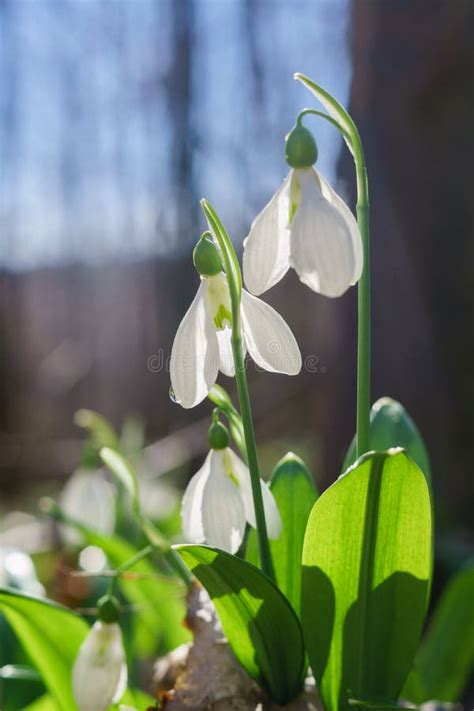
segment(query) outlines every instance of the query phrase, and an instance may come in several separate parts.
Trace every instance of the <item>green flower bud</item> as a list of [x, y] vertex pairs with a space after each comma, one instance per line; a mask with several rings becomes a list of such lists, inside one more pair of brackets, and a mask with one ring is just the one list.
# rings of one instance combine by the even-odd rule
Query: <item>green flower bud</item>
[[98, 616], [100, 620], [106, 623], [114, 623], [119, 619], [120, 613], [120, 606], [119, 601], [114, 597], [109, 595], [105, 595], [99, 599], [97, 604], [98, 608]]
[[208, 431], [208, 437], [209, 445], [211, 449], [225, 449], [229, 444], [229, 434], [227, 428], [220, 422], [217, 421], [212, 423]]
[[213, 276], [222, 271], [222, 266], [221, 259], [215, 244], [211, 236], [207, 232], [200, 238], [193, 251], [193, 263], [198, 273], [202, 276]]
[[285, 138], [285, 157], [289, 165], [293, 168], [306, 168], [310, 167], [316, 162], [318, 155], [318, 151], [316, 142], [310, 131], [303, 126], [298, 121]]

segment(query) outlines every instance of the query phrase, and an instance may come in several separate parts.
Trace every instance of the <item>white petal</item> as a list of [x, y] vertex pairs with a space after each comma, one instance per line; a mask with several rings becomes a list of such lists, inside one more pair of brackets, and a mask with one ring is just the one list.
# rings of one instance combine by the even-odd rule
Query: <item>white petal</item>
[[293, 375], [297, 374], [301, 368], [301, 355], [295, 337], [284, 320], [272, 307], [243, 290], [242, 292], [241, 311], [244, 339], [249, 352], [254, 361], [261, 367], [270, 372], [278, 372]]
[[351, 285], [354, 285], [360, 278], [363, 267], [363, 249], [362, 240], [357, 222], [352, 212], [346, 204], [321, 174], [318, 170], [316, 172], [321, 183], [322, 191], [323, 196], [338, 210], [345, 220], [350, 231], [355, 258], [354, 271], [353, 277]]
[[208, 479], [210, 472], [210, 460], [211, 452], [209, 452], [201, 468], [191, 479], [184, 493], [181, 512], [183, 533], [185, 537], [189, 542], [196, 543], [203, 543], [205, 539], [202, 523], [202, 506], [204, 487]]
[[208, 544], [229, 552], [235, 553], [240, 546], [243, 538], [246, 523], [244, 507], [238, 488], [226, 473], [222, 462], [223, 450], [211, 450], [211, 471], [204, 488], [202, 508], [202, 519], [205, 538]]
[[216, 380], [218, 369], [218, 350], [216, 334], [213, 323], [207, 311], [204, 296], [207, 282], [203, 279], [196, 296], [180, 324], [174, 340], [171, 354], [170, 369], [171, 383], [177, 401], [185, 408], [191, 408], [203, 400]]
[[[115, 524], [115, 501], [112, 487], [106, 479], [103, 470], [92, 470], [79, 468], [71, 476], [66, 483], [61, 493], [60, 500], [61, 507], [71, 518], [96, 531], [105, 535], [109, 535], [113, 532]], [[83, 539], [80, 533], [68, 526], [61, 525], [61, 534], [67, 544], [72, 546], [80, 544]]]
[[[226, 468], [231, 471], [233, 475], [238, 481], [240, 492], [244, 505], [246, 520], [252, 527], [256, 527], [255, 511], [249, 470], [242, 460], [229, 448], [225, 449], [226, 464]], [[275, 539], [280, 536], [282, 527], [281, 518], [274, 498], [267, 484], [261, 478], [260, 480], [267, 530], [269, 538]]]
[[243, 268], [244, 279], [247, 287], [253, 294], [260, 294], [267, 290], [275, 284], [284, 276], [290, 265], [290, 249], [288, 224], [289, 210], [289, 200], [288, 191], [291, 175], [290, 173], [272, 198], [252, 223], [249, 234], [244, 241]]
[[352, 283], [356, 269], [356, 260], [351, 231], [346, 219], [338, 209], [323, 197], [318, 179], [313, 169], [298, 170], [302, 193], [301, 202], [296, 212], [291, 231], [291, 261], [302, 282], [315, 291], [329, 297], [336, 297], [342, 295]]
[[121, 630], [118, 624], [97, 621], [91, 629], [81, 646], [74, 664], [72, 674], [73, 692], [79, 711], [106, 711], [111, 703], [122, 696], [127, 684], [127, 675], [125, 663], [125, 656]]
[[231, 377], [235, 376], [235, 370], [231, 342], [231, 329], [227, 327], [225, 329], [216, 331], [219, 351], [219, 370], [225, 375]]

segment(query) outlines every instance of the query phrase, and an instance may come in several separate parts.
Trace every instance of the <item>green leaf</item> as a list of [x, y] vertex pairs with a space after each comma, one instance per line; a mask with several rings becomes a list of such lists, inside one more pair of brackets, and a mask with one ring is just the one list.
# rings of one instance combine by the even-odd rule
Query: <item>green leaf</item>
[[[127, 690], [120, 701], [120, 705], [129, 705], [138, 709], [144, 709], [147, 707], [155, 707], [155, 700], [150, 696], [140, 690], [135, 689], [131, 690]], [[58, 711], [58, 708], [51, 696], [47, 695], [43, 695], [27, 706], [23, 711]], [[117, 711], [117, 705], [115, 704], [109, 708], [109, 711]]]
[[[377, 451], [384, 451], [393, 447], [402, 447], [421, 469], [431, 486], [431, 469], [427, 450], [418, 428], [403, 406], [399, 402], [388, 397], [383, 397], [376, 401], [371, 409], [370, 418], [370, 428], [369, 435], [370, 449]], [[356, 441], [354, 437], [346, 454], [343, 466], [344, 472], [356, 461]]]
[[23, 711], [58, 711], [58, 707], [50, 695], [43, 695], [38, 698], [33, 702], [23, 709]]
[[100, 456], [104, 463], [124, 487], [132, 499], [134, 510], [138, 513], [140, 508], [137, 477], [132, 467], [123, 455], [116, 450], [105, 447], [100, 450]]
[[357, 128], [352, 118], [345, 108], [328, 92], [308, 77], [299, 72], [294, 74], [294, 78], [302, 83], [323, 105], [332, 119], [336, 122], [341, 133], [344, 137], [348, 146], [352, 153], [354, 153], [354, 142], [360, 142], [360, 140]]
[[215, 237], [221, 251], [231, 296], [234, 294], [240, 303], [242, 287], [242, 280], [239, 263], [231, 240], [219, 217], [210, 203], [205, 199], [201, 199], [200, 203], [208, 222], [210, 228]]
[[468, 567], [457, 573], [448, 584], [442, 595], [434, 612], [427, 634], [415, 659], [415, 663], [402, 693], [402, 697], [419, 704], [435, 699], [440, 701], [458, 702], [474, 670], [474, 563]]
[[[293, 453], [289, 453], [276, 464], [270, 482], [270, 488], [276, 501], [282, 521], [282, 533], [278, 540], [270, 540], [270, 546], [277, 584], [280, 589], [285, 595], [298, 615], [300, 614], [301, 585], [301, 564], [304, 536], [309, 515], [318, 495], [315, 484], [303, 461]], [[247, 539], [246, 559], [255, 565], [259, 565], [258, 543], [255, 529], [250, 529]]]
[[245, 561], [222, 551], [205, 546], [193, 545], [180, 545], [175, 548], [186, 564], [207, 590], [215, 606], [225, 634], [239, 662], [252, 678], [265, 687], [272, 697], [280, 704], [288, 702], [296, 696], [302, 688], [305, 660], [301, 626], [294, 612], [286, 599], [274, 584], [258, 569]]
[[68, 609], [49, 601], [3, 587], [0, 591], [0, 609], [12, 627], [19, 641], [40, 674], [54, 701], [60, 711], [72, 711], [77, 708], [73, 697], [71, 683], [71, 670], [78, 650], [89, 629], [85, 621]]
[[74, 420], [75, 424], [88, 430], [98, 447], [107, 447], [115, 449], [119, 447], [119, 440], [117, 434], [111, 424], [101, 415], [94, 411], [86, 409], [80, 409], [75, 413]]
[[349, 698], [396, 703], [415, 655], [426, 611], [429, 591], [432, 549], [430, 497], [426, 480], [420, 469], [401, 449], [387, 452], [370, 453], [361, 458], [356, 466], [341, 477], [318, 499], [310, 515], [303, 549], [302, 619], [308, 655], [327, 711], [346, 711]]
[[[407, 709], [407, 707], [402, 705], [397, 703], [379, 701], [381, 702], [372, 701], [368, 701], [349, 698], [349, 706], [353, 708], [365, 709], [369, 709], [371, 711], [397, 711], [400, 709]], [[409, 708], [415, 708], [413, 707], [408, 707]]]

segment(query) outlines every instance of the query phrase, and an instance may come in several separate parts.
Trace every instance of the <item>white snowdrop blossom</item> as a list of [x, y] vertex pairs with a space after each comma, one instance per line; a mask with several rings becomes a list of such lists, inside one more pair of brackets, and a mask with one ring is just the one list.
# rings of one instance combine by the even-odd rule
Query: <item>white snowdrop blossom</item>
[[[182, 523], [184, 535], [188, 541], [195, 543], [207, 543], [223, 550], [234, 553], [238, 550], [242, 542], [246, 524], [256, 527], [255, 515], [249, 470], [239, 457], [229, 447], [222, 449], [211, 449], [201, 468], [192, 478], [184, 494], [182, 506]], [[268, 536], [273, 539], [278, 538], [281, 532], [281, 520], [275, 500], [267, 484], [260, 479]]]
[[[176, 400], [185, 408], [191, 408], [203, 400], [216, 380], [219, 370], [229, 376], [235, 375], [231, 344], [231, 301], [226, 277], [222, 272], [211, 276], [203, 276], [196, 296], [178, 328], [172, 348], [170, 366], [171, 383]], [[241, 302], [241, 316], [244, 345], [256, 364], [267, 371], [295, 375], [301, 370], [301, 355], [296, 341], [290, 329], [282, 317], [270, 306], [242, 289]]]
[[[115, 524], [115, 502], [112, 487], [105, 477], [104, 469], [92, 470], [79, 467], [71, 476], [66, 483], [61, 493], [59, 503], [64, 512], [71, 518], [87, 527], [105, 535], [109, 535], [113, 532]], [[61, 525], [61, 533], [66, 543], [71, 546], [78, 545], [82, 542], [83, 538], [81, 534], [67, 525]]]
[[79, 650], [72, 672], [73, 692], [79, 711], [106, 711], [110, 705], [119, 701], [124, 694], [127, 684], [127, 670], [121, 630], [117, 622], [109, 623], [98, 620], [94, 624]]
[[323, 177], [314, 167], [293, 168], [281, 186], [252, 224], [249, 234], [244, 242], [243, 268], [245, 283], [250, 292], [259, 295], [277, 283], [291, 267], [295, 269], [301, 281], [314, 291], [329, 297], [338, 297], [359, 280], [363, 265], [363, 247], [357, 223], [351, 211]]

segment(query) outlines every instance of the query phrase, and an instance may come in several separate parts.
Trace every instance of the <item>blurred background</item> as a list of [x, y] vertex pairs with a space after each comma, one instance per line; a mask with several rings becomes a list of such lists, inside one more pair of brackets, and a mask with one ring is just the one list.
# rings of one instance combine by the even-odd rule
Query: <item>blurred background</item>
[[[19, 517], [36, 513], [38, 496], [56, 491], [80, 462], [83, 433], [73, 423], [74, 412], [83, 406], [101, 412], [117, 427], [134, 412], [144, 424], [153, 476], [176, 470], [183, 486], [203, 458], [210, 404], [188, 411], [170, 402], [168, 361], [174, 333], [198, 286], [190, 252], [204, 225], [198, 199], [204, 195], [214, 204], [239, 249], [251, 222], [285, 177], [284, 138], [300, 109], [315, 102], [291, 77], [296, 70], [310, 75], [348, 106], [359, 126], [366, 151], [372, 202], [373, 344], [373, 400], [387, 394], [402, 402], [420, 427], [431, 456], [438, 515], [438, 546], [458, 558], [472, 553], [474, 378], [473, 337], [474, 289], [474, 201], [472, 197], [474, 144], [474, 6], [471, 0], [112, 0], [4, 0], [0, 3], [2, 84], [0, 90], [1, 233], [0, 254], [0, 477], [2, 526], [7, 533]], [[304, 457], [322, 489], [337, 477], [355, 425], [356, 288], [334, 302], [313, 294], [290, 274], [264, 297], [289, 321], [300, 343], [306, 366], [298, 379], [262, 373], [249, 364], [249, 378], [265, 476], [289, 447]], [[351, 159], [334, 129], [308, 118], [319, 144], [319, 167], [353, 207], [354, 177]], [[222, 376], [221, 383], [233, 393], [232, 381]]]

